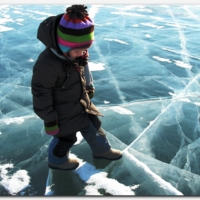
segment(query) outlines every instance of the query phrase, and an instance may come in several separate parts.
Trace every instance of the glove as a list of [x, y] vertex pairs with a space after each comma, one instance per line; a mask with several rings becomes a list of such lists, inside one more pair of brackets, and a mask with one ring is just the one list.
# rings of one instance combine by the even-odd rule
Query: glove
[[88, 95], [91, 100], [94, 96], [94, 90], [95, 92], [94, 85], [92, 84], [89, 85], [91, 86], [86, 86], [86, 90], [88, 90]]
[[59, 132], [59, 128], [57, 124], [57, 120], [53, 121], [50, 122], [44, 121], [44, 125], [45, 131], [48, 135], [52, 135], [52, 136], [57, 134]]
[[89, 91], [88, 94], [90, 99], [92, 99], [94, 96], [94, 89], [93, 91]]

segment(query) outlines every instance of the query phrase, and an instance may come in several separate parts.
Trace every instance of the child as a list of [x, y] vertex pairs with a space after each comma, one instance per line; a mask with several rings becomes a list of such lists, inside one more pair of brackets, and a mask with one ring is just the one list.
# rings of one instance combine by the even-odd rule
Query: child
[[122, 152], [118, 150], [112, 149], [101, 126], [101, 122], [98, 117], [102, 115], [90, 100], [94, 94], [94, 89], [93, 79], [88, 67], [88, 49], [94, 40], [94, 24], [87, 12], [87, 7], [83, 5], [73, 5], [66, 9], [66, 13], [49, 17], [40, 24], [37, 33], [37, 38], [46, 46], [45, 50], [41, 52], [33, 68], [33, 72], [31, 84], [33, 99], [33, 108], [35, 113], [43, 120], [46, 133], [52, 136], [52, 140], [49, 145], [48, 154], [48, 165], [50, 169], [71, 170], [76, 169], [79, 165], [78, 160], [69, 157], [69, 150], [77, 140], [76, 133], [79, 131], [90, 146], [94, 159], [101, 159], [116, 160], [122, 158]]

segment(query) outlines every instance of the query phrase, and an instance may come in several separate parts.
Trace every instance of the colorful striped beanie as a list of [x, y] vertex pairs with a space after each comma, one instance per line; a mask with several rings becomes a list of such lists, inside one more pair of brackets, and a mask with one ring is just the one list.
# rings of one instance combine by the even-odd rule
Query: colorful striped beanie
[[83, 5], [71, 5], [73, 6], [67, 8], [65, 13], [62, 17], [57, 27], [57, 39], [58, 45], [62, 52], [67, 52], [71, 49], [78, 48], [89, 48], [94, 40], [94, 24], [92, 20], [90, 18], [87, 12], [87, 7]]

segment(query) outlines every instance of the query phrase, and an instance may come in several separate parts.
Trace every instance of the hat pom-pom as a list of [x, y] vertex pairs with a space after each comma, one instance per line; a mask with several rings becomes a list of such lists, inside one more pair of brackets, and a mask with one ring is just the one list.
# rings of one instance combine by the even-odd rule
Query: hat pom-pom
[[87, 9], [87, 6], [81, 5], [72, 5], [72, 6], [67, 8], [66, 11], [69, 17], [69, 18], [74, 19], [74, 18], [83, 19], [87, 16], [88, 16], [88, 13], [86, 9]]

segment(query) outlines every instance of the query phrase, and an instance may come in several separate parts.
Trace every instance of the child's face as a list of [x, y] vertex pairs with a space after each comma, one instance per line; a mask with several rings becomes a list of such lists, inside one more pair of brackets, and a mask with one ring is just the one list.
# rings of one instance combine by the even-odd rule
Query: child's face
[[73, 59], [77, 57], [82, 56], [85, 54], [87, 49], [74, 49], [70, 50], [68, 54], [70, 58], [72, 58]]

